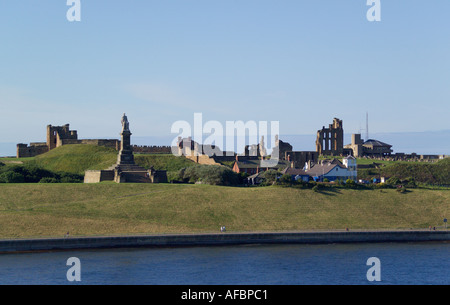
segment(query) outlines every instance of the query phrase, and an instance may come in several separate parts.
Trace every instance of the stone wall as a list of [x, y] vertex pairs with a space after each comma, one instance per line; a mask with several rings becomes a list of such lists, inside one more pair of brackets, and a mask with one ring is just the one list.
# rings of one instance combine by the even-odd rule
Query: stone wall
[[167, 154], [171, 154], [172, 152], [172, 150], [170, 146], [143, 146], [133, 145], [133, 152], [136, 153], [150, 153], [148, 154], [154, 153]]
[[213, 157], [210, 157], [206, 155], [195, 156], [193, 155], [188, 155], [190, 156], [186, 156], [186, 158], [195, 162], [199, 164], [206, 165], [222, 165], [219, 163], [217, 163]]
[[98, 183], [104, 181], [114, 181], [114, 171], [112, 170], [90, 170], [92, 171], [87, 171], [85, 172], [84, 183]]
[[36, 156], [45, 153], [49, 151], [48, 146], [44, 143], [33, 143], [29, 146], [26, 144], [19, 143], [21, 144], [17, 144], [17, 158], [35, 157]]
[[291, 162], [292, 163], [294, 168], [303, 168], [307, 162], [312, 161], [310, 162], [318, 163], [318, 160], [319, 156], [318, 152], [310, 151], [289, 151], [291, 152], [286, 152], [285, 155], [284, 160]]
[[0, 253], [38, 251], [47, 251], [77, 249], [89, 249], [143, 247], [206, 246], [229, 245], [274, 244], [319, 244], [342, 243], [370, 243], [413, 242], [435, 242], [450, 241], [450, 231], [362, 231], [358, 232], [322, 232], [300, 233], [228, 233], [206, 234], [189, 234], [177, 235], [171, 234], [143, 236], [85, 237], [57, 238], [53, 239], [5, 240], [0, 240]]

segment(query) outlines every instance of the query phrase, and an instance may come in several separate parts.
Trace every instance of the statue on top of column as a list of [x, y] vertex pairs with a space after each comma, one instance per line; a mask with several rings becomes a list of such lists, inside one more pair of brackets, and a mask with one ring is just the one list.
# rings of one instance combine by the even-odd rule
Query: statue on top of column
[[126, 114], [124, 113], [121, 121], [122, 123], [122, 128], [123, 126], [122, 130], [127, 131], [129, 130], [129, 124]]

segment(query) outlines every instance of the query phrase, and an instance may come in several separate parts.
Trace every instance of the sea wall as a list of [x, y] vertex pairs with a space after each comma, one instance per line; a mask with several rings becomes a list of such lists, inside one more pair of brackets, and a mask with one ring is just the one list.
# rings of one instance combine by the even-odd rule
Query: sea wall
[[306, 232], [300, 233], [296, 232], [292, 233], [232, 233], [208, 234], [162, 235], [136, 236], [65, 238], [17, 240], [0, 240], [0, 253], [79, 249], [129, 248], [136, 247], [165, 247], [188, 246], [209, 246], [255, 244], [318, 244], [341, 243], [371, 243], [394, 242], [418, 242], [441, 241], [450, 241], [450, 231], [362, 231], [358, 232]]

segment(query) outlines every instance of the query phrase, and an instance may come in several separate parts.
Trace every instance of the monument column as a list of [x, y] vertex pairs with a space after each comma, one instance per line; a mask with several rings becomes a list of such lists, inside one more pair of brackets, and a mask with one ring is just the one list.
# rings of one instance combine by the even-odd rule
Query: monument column
[[131, 141], [130, 139], [132, 134], [129, 129], [129, 123], [126, 114], [124, 114], [122, 118], [122, 131], [120, 135], [121, 135], [121, 148], [118, 157], [117, 165], [133, 165], [135, 164], [134, 159], [134, 157], [131, 145]]

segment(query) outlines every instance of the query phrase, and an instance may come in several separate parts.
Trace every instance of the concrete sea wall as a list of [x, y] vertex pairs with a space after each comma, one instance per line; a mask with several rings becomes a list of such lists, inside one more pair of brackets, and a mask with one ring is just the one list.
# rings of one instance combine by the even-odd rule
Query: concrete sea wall
[[450, 241], [450, 231], [355, 231], [353, 232], [308, 232], [276, 233], [237, 233], [203, 234], [165, 235], [133, 236], [101, 237], [86, 237], [16, 240], [0, 240], [0, 253], [17, 252], [44, 251], [86, 249], [129, 248], [138, 247], [164, 247], [197, 246], [239, 245], [250, 244], [314, 244], [345, 243], [371, 243], [394, 242], [418, 242], [441, 241]]

